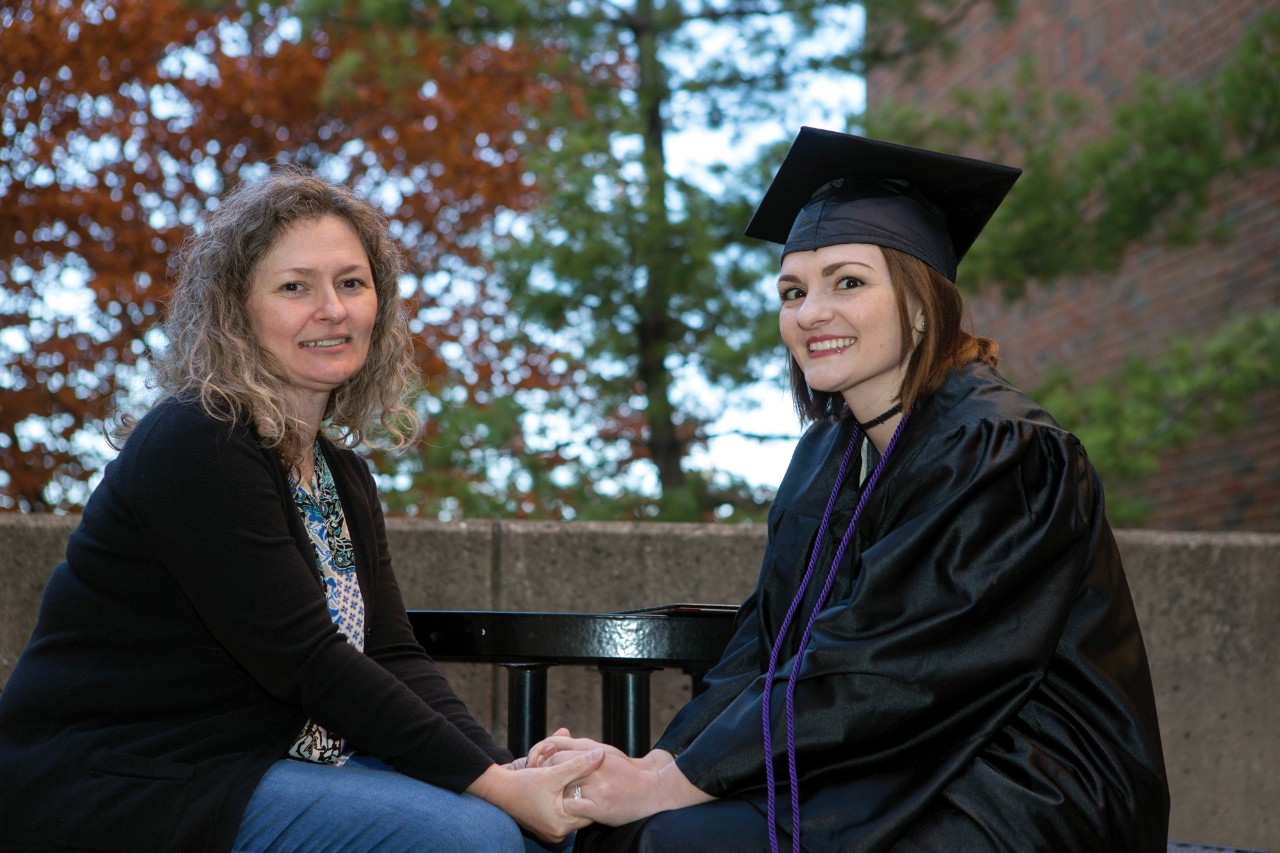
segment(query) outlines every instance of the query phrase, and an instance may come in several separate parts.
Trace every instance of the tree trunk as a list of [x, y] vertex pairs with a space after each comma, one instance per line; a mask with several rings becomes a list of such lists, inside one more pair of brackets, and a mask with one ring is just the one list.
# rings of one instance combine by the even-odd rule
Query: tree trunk
[[653, 0], [639, 0], [635, 14], [635, 31], [639, 80], [638, 93], [643, 150], [642, 159], [646, 180], [639, 260], [646, 274], [638, 302], [640, 311], [638, 375], [646, 396], [647, 447], [657, 468], [664, 496], [671, 496], [686, 482], [681, 464], [686, 450], [677, 432], [670, 395], [671, 377], [664, 363], [675, 339], [675, 322], [669, 315], [671, 283], [678, 280], [677, 262], [665, 249], [668, 231], [671, 227], [666, 195], [667, 183], [664, 144], [665, 126], [663, 110], [669, 95], [664, 68], [659, 60], [657, 30]]

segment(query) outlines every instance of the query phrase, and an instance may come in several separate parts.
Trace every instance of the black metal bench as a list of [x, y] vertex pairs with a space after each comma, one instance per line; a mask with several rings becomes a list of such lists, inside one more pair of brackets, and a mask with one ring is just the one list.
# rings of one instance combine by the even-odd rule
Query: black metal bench
[[[594, 665], [601, 671], [603, 695], [603, 740], [636, 757], [649, 750], [649, 675], [658, 668], [679, 667], [692, 678], [694, 695], [701, 692], [701, 677], [718, 660], [730, 636], [737, 606], [678, 604], [618, 613], [578, 613], [414, 610], [408, 611], [416, 636], [430, 655], [441, 661], [480, 662], [502, 665], [508, 670], [508, 746], [515, 756], [527, 754], [531, 746], [546, 735], [546, 698], [547, 670], [553, 665]], [[1167, 853], [1252, 853], [1242, 848], [1170, 842]]]
[[601, 671], [603, 696], [603, 741], [637, 757], [650, 749], [649, 678], [653, 670], [678, 667], [692, 678], [694, 695], [701, 691], [701, 678], [719, 658], [731, 634], [736, 605], [675, 604], [618, 613], [570, 613], [410, 610], [409, 617], [418, 640], [433, 658], [443, 661], [487, 662], [504, 666], [508, 672], [508, 748], [517, 756], [527, 753], [534, 743], [546, 736], [546, 691], [548, 667], [559, 665], [594, 665]]

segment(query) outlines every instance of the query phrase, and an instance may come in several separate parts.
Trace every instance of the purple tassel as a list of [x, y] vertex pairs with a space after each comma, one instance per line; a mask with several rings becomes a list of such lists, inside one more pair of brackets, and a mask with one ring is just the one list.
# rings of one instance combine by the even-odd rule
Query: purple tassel
[[[909, 411], [899, 424], [861, 494], [853, 515], [836, 551], [821, 592], [809, 616], [799, 644], [796, 659], [789, 676], [785, 696], [787, 747], [792, 825], [792, 853], [800, 853], [800, 812], [797, 768], [795, 750], [794, 698], [795, 688], [813, 625], [833, 586], [835, 571], [852, 539], [856, 524], [909, 417]], [[855, 423], [855, 429], [844, 455], [838, 475], [818, 530], [808, 567], [781, 626], [771, 652], [762, 699], [762, 718], [767, 790], [767, 816], [769, 828], [771, 853], [779, 853], [776, 823], [776, 793], [773, 767], [770, 700], [781, 646], [813, 574], [836, 500], [848, 471], [849, 463], [861, 433]]]

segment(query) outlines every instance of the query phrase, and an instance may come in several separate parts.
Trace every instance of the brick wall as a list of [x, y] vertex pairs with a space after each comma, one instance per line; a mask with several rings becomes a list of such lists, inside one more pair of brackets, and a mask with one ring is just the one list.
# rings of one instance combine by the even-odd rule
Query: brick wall
[[[1272, 170], [1217, 184], [1205, 224], [1226, 218], [1233, 226], [1227, 239], [1178, 250], [1154, 244], [1133, 247], [1115, 274], [1066, 279], [1030, 287], [1025, 296], [1010, 304], [993, 292], [970, 298], [975, 329], [1001, 342], [1003, 371], [1019, 385], [1034, 386], [1052, 366], [1066, 366], [1081, 384], [1104, 378], [1130, 358], [1157, 357], [1173, 338], [1205, 337], [1231, 316], [1280, 306], [1280, 172]], [[1080, 132], [1083, 136], [1105, 132], [1109, 103], [1130, 96], [1143, 73], [1178, 83], [1201, 83], [1227, 62], [1254, 20], [1276, 4], [1243, 0], [1027, 0], [1018, 4], [1012, 22], [997, 21], [987, 5], [973, 10], [960, 26], [961, 51], [948, 63], [932, 62], [918, 79], [907, 83], [884, 71], [868, 78], [869, 109], [884, 101], [912, 102], [932, 111], [946, 111], [950, 90], [984, 91], [1012, 85], [1012, 75], [1030, 58], [1046, 91], [1061, 91], [1100, 105]], [[1154, 511], [1145, 526], [1168, 529], [1280, 531], [1280, 389], [1260, 393], [1250, 401], [1248, 425], [1228, 435], [1212, 433], [1163, 458], [1159, 471], [1137, 491], [1153, 502]]]

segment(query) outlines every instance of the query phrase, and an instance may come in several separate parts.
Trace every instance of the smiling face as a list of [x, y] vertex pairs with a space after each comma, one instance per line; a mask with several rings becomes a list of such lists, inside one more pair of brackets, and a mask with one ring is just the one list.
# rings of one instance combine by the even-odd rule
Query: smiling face
[[881, 248], [868, 244], [841, 244], [810, 251], [791, 252], [783, 258], [778, 286], [781, 303], [779, 321], [781, 336], [812, 390], [841, 394], [857, 419], [866, 421], [891, 408], [898, 397], [906, 370], [897, 298]]
[[353, 228], [339, 216], [327, 215], [315, 220], [300, 222], [288, 228], [255, 269], [247, 303], [251, 327], [260, 347], [270, 355], [293, 393], [294, 414], [314, 422], [317, 427], [330, 393], [357, 373], [366, 361], [374, 328], [378, 304], [371, 268], [365, 249]]

